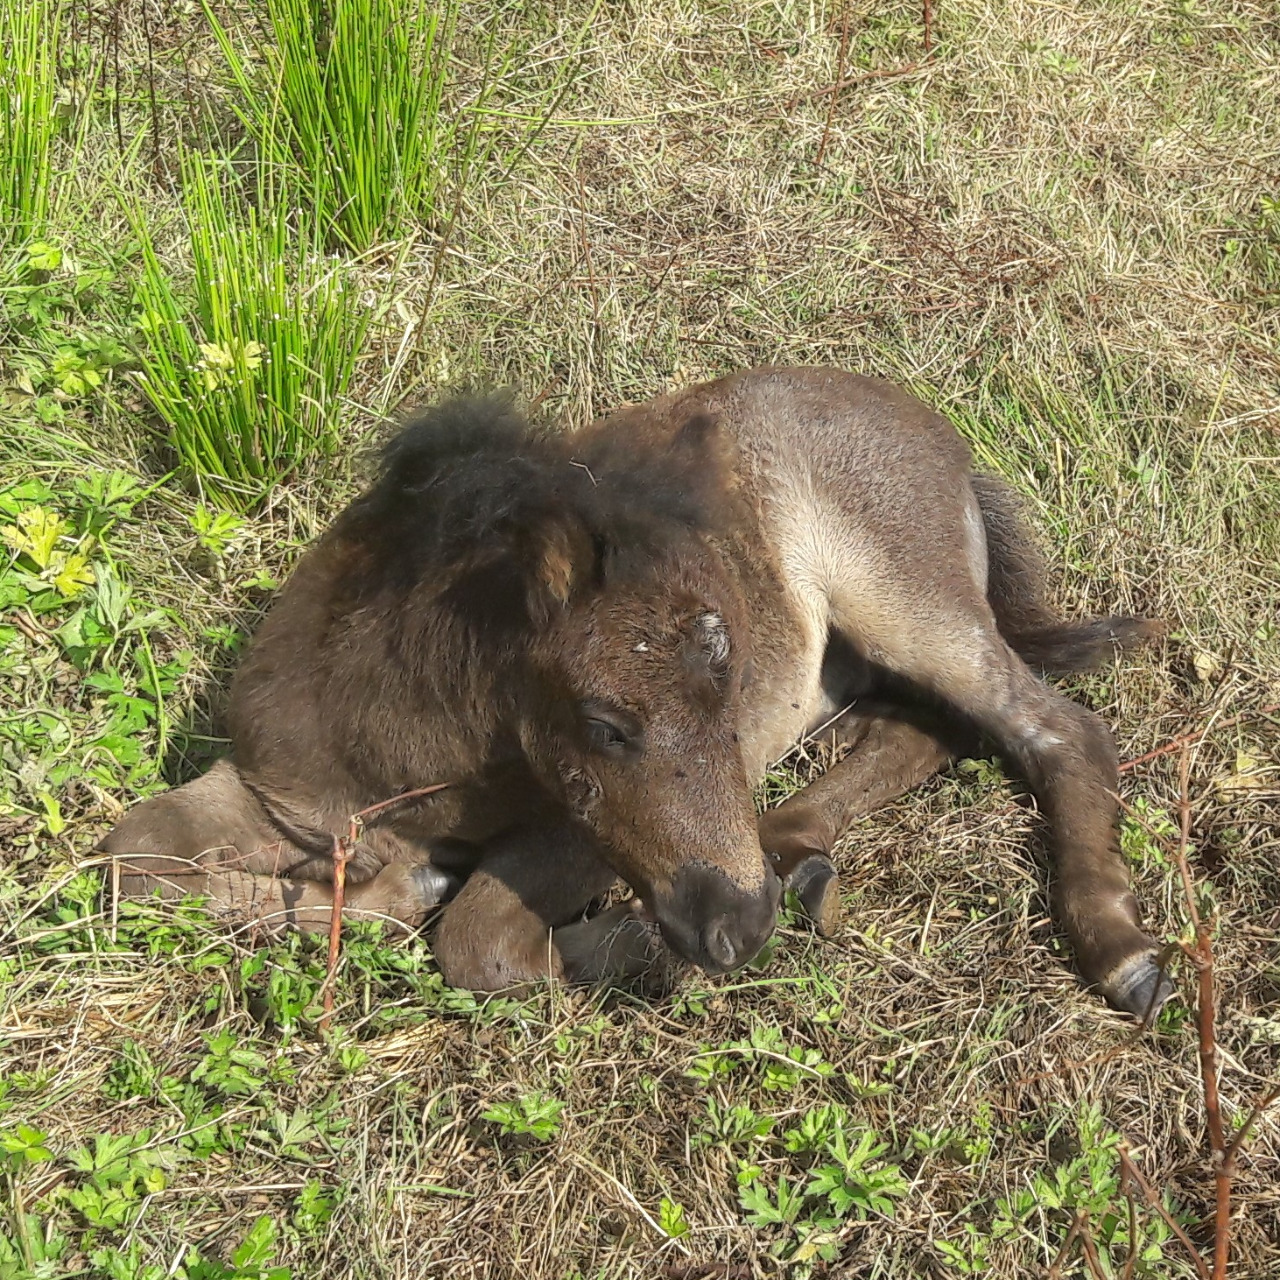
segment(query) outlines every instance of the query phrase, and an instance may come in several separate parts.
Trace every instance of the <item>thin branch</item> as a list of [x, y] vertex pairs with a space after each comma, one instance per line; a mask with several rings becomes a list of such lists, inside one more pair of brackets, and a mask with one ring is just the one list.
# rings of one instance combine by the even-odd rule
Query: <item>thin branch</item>
[[788, 110], [793, 110], [800, 101], [809, 100], [840, 93], [847, 89], [875, 79], [888, 78], [905, 75], [920, 69], [924, 65], [920, 62], [913, 62], [896, 68], [870, 71], [846, 78], [823, 88], [805, 91], [794, 95], [788, 104]]
[[1224, 1163], [1230, 1174], [1234, 1174], [1236, 1161], [1241, 1145], [1259, 1116], [1280, 1096], [1280, 1083], [1271, 1086], [1254, 1104], [1244, 1123], [1235, 1133], [1225, 1152]]
[[1182, 880], [1190, 918], [1199, 938], [1201, 922], [1187, 858], [1189, 844], [1191, 811], [1188, 790], [1190, 755], [1188, 748], [1184, 745], [1180, 761], [1178, 810], [1179, 820], [1179, 838], [1175, 853], [1179, 873]]
[[[846, 0], [842, 13], [841, 36], [838, 55], [836, 77], [837, 85], [844, 80], [849, 41], [849, 6]], [[821, 166], [828, 143], [839, 94], [838, 90], [831, 94], [824, 129], [814, 161], [815, 166]]]
[[335, 978], [339, 956], [342, 916], [345, 904], [346, 867], [350, 859], [354, 842], [335, 833], [332, 850], [333, 876], [331, 914], [328, 942], [328, 952], [323, 994], [323, 1013], [319, 1025], [321, 1031], [328, 1031], [333, 1011]]
[[1122, 1189], [1126, 1197], [1128, 1220], [1128, 1253], [1120, 1280], [1132, 1280], [1137, 1258], [1137, 1228], [1136, 1211], [1131, 1180], [1122, 1177]]
[[1179, 825], [1177, 861], [1196, 938], [1195, 945], [1184, 944], [1183, 949], [1195, 965], [1198, 975], [1197, 1021], [1200, 1063], [1210, 1147], [1210, 1158], [1215, 1180], [1215, 1219], [1212, 1280], [1225, 1280], [1230, 1248], [1230, 1214], [1231, 1170], [1226, 1161], [1226, 1149], [1218, 1083], [1214, 958], [1211, 926], [1200, 918], [1188, 862], [1191, 819], [1189, 788], [1190, 746], [1183, 746], [1180, 759], [1178, 807]]
[[1190, 1257], [1201, 1280], [1212, 1280], [1209, 1270], [1199, 1252], [1183, 1229], [1166, 1209], [1162, 1201], [1131, 1160], [1126, 1146], [1122, 1143], [1119, 1148], [1119, 1152], [1123, 1177], [1131, 1180], [1142, 1192], [1149, 1205], [1157, 1211], [1166, 1224], [1182, 1244]]
[[350, 816], [346, 836], [334, 834], [332, 838], [333, 887], [326, 973], [322, 988], [322, 1016], [319, 1023], [320, 1030], [328, 1031], [333, 1011], [335, 979], [340, 950], [342, 916], [345, 905], [346, 871], [363, 830], [391, 810], [432, 795], [448, 787], [447, 782], [402, 793], [367, 807]]

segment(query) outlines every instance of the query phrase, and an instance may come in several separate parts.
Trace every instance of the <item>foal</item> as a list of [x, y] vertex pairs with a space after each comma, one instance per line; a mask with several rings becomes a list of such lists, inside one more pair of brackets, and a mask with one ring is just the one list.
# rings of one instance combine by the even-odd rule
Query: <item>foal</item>
[[[1098, 717], [1049, 689], [1035, 671], [1083, 669], [1157, 629], [1135, 618], [1062, 622], [1043, 603], [1040, 567], [1005, 487], [972, 471], [969, 450], [945, 419], [894, 385], [830, 369], [759, 368], [628, 408], [569, 435], [536, 434], [499, 401], [455, 401], [426, 412], [388, 446], [379, 477], [299, 563], [251, 645], [230, 692], [231, 757], [197, 781], [136, 807], [101, 845], [121, 858], [125, 891], [192, 890], [308, 928], [328, 927], [332, 843], [353, 812], [403, 791], [446, 780], [448, 789], [397, 810], [362, 836], [350, 868], [352, 909], [414, 923], [447, 898], [434, 947], [449, 982], [492, 991], [556, 975], [575, 981], [627, 975], [669, 950], [715, 974], [753, 957], [771, 933], [785, 875], [821, 924], [830, 925], [836, 896], [828, 854], [851, 819], [929, 776], [952, 752], [949, 726], [966, 725], [990, 738], [1030, 783], [1050, 824], [1059, 916], [1084, 976], [1117, 1008], [1148, 1015], [1168, 994], [1115, 841], [1117, 768], [1111, 735]], [[817, 782], [756, 821], [751, 794], [769, 762], [806, 731], [829, 720], [853, 751]], [[621, 876], [640, 902], [581, 917]]]

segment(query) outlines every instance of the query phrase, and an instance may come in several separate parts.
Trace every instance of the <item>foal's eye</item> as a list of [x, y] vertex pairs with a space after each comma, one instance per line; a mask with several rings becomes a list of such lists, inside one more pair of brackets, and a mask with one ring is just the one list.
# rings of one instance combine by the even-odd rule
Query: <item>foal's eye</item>
[[612, 754], [621, 753], [628, 745], [627, 735], [617, 726], [607, 720], [591, 717], [586, 720], [586, 727], [589, 746], [594, 750]]

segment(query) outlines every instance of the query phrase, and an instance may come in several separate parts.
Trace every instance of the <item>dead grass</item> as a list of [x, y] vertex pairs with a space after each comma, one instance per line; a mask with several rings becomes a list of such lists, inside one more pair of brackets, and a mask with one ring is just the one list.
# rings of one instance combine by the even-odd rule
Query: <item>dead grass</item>
[[[758, 362], [829, 362], [900, 379], [955, 416], [983, 461], [1012, 477], [1035, 507], [1061, 570], [1065, 608], [1150, 611], [1174, 622], [1168, 646], [1076, 686], [1116, 727], [1124, 758], [1223, 719], [1192, 754], [1193, 870], [1216, 931], [1223, 1108], [1229, 1126], [1280, 1067], [1280, 755], [1276, 718], [1248, 714], [1280, 696], [1280, 230], [1263, 199], [1280, 198], [1280, 25], [1266, 0], [1173, 4], [959, 0], [937, 6], [933, 62], [843, 89], [829, 115], [843, 9], [779, 0], [648, 0], [596, 11], [575, 86], [507, 181], [475, 187], [445, 247], [431, 229], [360, 267], [385, 310], [346, 410], [354, 459], [397, 405], [458, 383], [512, 383], [540, 413], [568, 423], [674, 385]], [[44, 948], [50, 906], [126, 795], [85, 788], [56, 840], [17, 808], [0, 865], [0, 1078], [11, 1082], [0, 1124], [33, 1123], [58, 1151], [148, 1125], [169, 1141], [187, 1125], [158, 1079], [189, 1080], [209, 1034], [227, 1028], [271, 1065], [253, 1092], [223, 1096], [226, 1144], [177, 1165], [126, 1233], [99, 1235], [173, 1276], [188, 1245], [224, 1257], [261, 1212], [279, 1223], [278, 1260], [300, 1277], [813, 1275], [919, 1277], [963, 1274], [948, 1242], [994, 1276], [1044, 1275], [1070, 1230], [1073, 1208], [1054, 1208], [1041, 1188], [1082, 1153], [1110, 1150], [1087, 1126], [1092, 1107], [1205, 1245], [1212, 1233], [1213, 1192], [1193, 1022], [1172, 1013], [1145, 1039], [1078, 987], [1049, 918], [1030, 810], [989, 770], [952, 773], [853, 831], [842, 848], [847, 925], [829, 944], [788, 928], [769, 967], [661, 1002], [557, 992], [487, 1015], [427, 1000], [409, 977], [347, 975], [334, 1021], [365, 1059], [261, 1021], [260, 986], [240, 976], [250, 946], [202, 923], [175, 956], [149, 955], [145, 932], [70, 950]], [[263, 568], [278, 574], [352, 489], [345, 470], [283, 493], [209, 572], [194, 547], [186, 495], [162, 489], [127, 533], [130, 576], [149, 602], [176, 610], [164, 644], [198, 649], [184, 696], [200, 708], [230, 657], [207, 629], [250, 626], [264, 594], [244, 584]], [[775, 1136], [829, 1100], [884, 1139], [910, 1185], [894, 1216], [838, 1227], [834, 1261], [777, 1261], [785, 1231], [748, 1225], [735, 1182], [739, 1158], [804, 1179]], [[104, 111], [79, 146], [71, 236], [82, 253], [126, 239], [111, 184], [142, 183], [158, 223], [175, 208], [145, 146], [123, 180], [114, 119]], [[1262, 1279], [1280, 1273], [1280, 1112], [1263, 1115], [1236, 1173], [1233, 1275]], [[163, 120], [204, 119], [225, 92], [196, 11], [172, 7], [152, 31]], [[688, 1077], [702, 1047], [730, 1045], [764, 1025], [831, 1066], [774, 1091], [749, 1061], [710, 1083]], [[849, 76], [919, 58], [916, 5], [850, 5]], [[67, 430], [99, 456], [155, 473], [138, 403], [120, 386], [106, 409], [75, 415]], [[1186, 912], [1172, 861], [1130, 827], [1139, 894], [1159, 934], [1185, 935]], [[577, 5], [486, 9], [486, 20], [536, 34], [534, 64], [562, 60], [586, 14]], [[559, 1135], [546, 1144], [499, 1137], [483, 1110], [540, 1091], [566, 1103]], [[72, 676], [34, 643], [4, 678], [11, 705], [58, 707]], [[145, 127], [149, 94], [139, 13], [123, 5], [124, 141]], [[1, 477], [73, 474], [83, 457], [29, 431], [0, 448]], [[702, 1145], [709, 1095], [777, 1118], [773, 1141]], [[1123, 795], [1156, 821], [1176, 809], [1176, 754], [1126, 774]], [[103, 1094], [133, 1041], [148, 1053], [155, 1079], [135, 1094]], [[68, 1179], [59, 1165], [33, 1165], [23, 1191], [30, 1206]], [[330, 1220], [308, 1225], [297, 1205], [311, 1180], [335, 1200]], [[1002, 1204], [1035, 1187], [1033, 1208], [995, 1240]], [[1138, 1275], [1193, 1275], [1172, 1243]], [[690, 1231], [673, 1241], [659, 1227], [663, 1198], [683, 1206]], [[77, 1234], [63, 1266], [90, 1275], [93, 1241]], [[315, 1132], [290, 1145], [275, 1118], [301, 1113]], [[178, 750], [195, 759], [210, 748], [176, 724]], [[85, 1223], [63, 1205], [47, 1221], [80, 1234]], [[208, 969], [192, 960], [211, 947], [230, 954]], [[1074, 1246], [1061, 1274], [1089, 1274]], [[537, 65], [512, 93], [536, 91]]]

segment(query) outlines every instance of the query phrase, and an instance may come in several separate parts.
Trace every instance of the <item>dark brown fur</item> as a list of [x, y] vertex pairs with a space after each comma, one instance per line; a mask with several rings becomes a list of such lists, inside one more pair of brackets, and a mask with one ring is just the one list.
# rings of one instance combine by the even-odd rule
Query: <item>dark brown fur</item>
[[[1052, 826], [1060, 914], [1085, 974], [1118, 1006], [1140, 1013], [1165, 995], [1114, 838], [1116, 766], [1110, 734], [1094, 715], [1054, 693], [1027, 669], [1076, 670], [1151, 632], [1151, 624], [1125, 618], [1065, 624], [1044, 605], [1043, 568], [1007, 488], [971, 472], [968, 449], [945, 420], [896, 387], [832, 370], [762, 368], [625, 410], [572, 435], [535, 435], [501, 402], [455, 402], [429, 412], [389, 446], [380, 477], [302, 561], [255, 638], [231, 691], [232, 760], [208, 778], [138, 807], [102, 846], [126, 859], [126, 888], [213, 886], [214, 897], [313, 927], [324, 916], [332, 841], [351, 813], [404, 790], [446, 780], [451, 787], [366, 832], [351, 869], [356, 909], [413, 924], [460, 883], [440, 922], [435, 951], [451, 982], [496, 990], [554, 974], [581, 980], [637, 971], [665, 954], [661, 943], [713, 973], [749, 960], [771, 932], [783, 874], [793, 876], [824, 918], [833, 895], [821, 867], [848, 820], [929, 775], [951, 752], [948, 724], [970, 724], [992, 738], [1029, 780]], [[756, 823], [750, 795], [766, 764], [798, 735], [832, 717], [853, 752], [822, 779]], [[583, 911], [621, 876], [642, 900], [584, 922]]]

